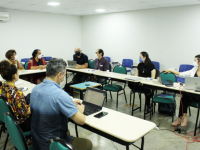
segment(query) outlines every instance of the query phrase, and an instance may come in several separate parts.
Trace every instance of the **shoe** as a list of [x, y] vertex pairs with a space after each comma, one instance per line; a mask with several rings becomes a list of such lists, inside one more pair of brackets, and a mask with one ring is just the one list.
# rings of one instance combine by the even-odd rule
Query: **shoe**
[[188, 117], [183, 116], [182, 119], [181, 123], [181, 127], [183, 127], [187, 126], [187, 124], [189, 121]]
[[172, 126], [176, 126], [180, 124], [181, 122], [181, 118], [180, 117], [176, 119], [172, 124]]

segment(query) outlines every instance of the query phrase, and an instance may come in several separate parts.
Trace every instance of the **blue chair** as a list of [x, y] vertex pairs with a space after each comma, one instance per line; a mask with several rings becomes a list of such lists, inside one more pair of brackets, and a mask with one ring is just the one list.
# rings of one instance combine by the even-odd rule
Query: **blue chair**
[[111, 58], [106, 56], [104, 58], [108, 59], [109, 63], [111, 62]]
[[45, 61], [48, 61], [53, 58], [49, 56], [45, 56], [47, 57], [43, 57]]
[[[131, 59], [124, 59], [122, 60], [122, 64], [125, 68], [126, 67], [127, 72], [130, 72], [131, 73], [132, 66], [133, 64], [133, 60]], [[128, 70], [127, 71], [127, 69], [128, 69]]]
[[157, 70], [160, 71], [160, 63], [155, 61], [152, 61], [152, 62]]
[[[179, 68], [179, 72], [182, 72], [190, 70], [194, 67], [193, 65], [185, 64], [181, 64]], [[185, 83], [185, 78], [179, 77], [177, 75], [177, 82], [180, 82]]]

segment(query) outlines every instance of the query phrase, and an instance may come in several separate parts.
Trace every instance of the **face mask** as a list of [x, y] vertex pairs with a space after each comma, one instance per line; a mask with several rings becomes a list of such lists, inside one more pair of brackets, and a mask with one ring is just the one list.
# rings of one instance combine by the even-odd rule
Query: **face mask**
[[15, 54], [15, 60], [19, 59], [18, 58], [17, 54], [16, 56]]
[[196, 68], [198, 65], [196, 61], [193, 61], [193, 64]]
[[80, 56], [80, 52], [76, 52], [76, 54], [75, 52], [76, 56]]
[[66, 79], [66, 77], [64, 75], [64, 80], [62, 82], [60, 79], [60, 85], [64, 83]]
[[38, 57], [40, 60], [42, 57], [41, 53]]
[[142, 58], [139, 58], [139, 62], [143, 63], [143, 62]]

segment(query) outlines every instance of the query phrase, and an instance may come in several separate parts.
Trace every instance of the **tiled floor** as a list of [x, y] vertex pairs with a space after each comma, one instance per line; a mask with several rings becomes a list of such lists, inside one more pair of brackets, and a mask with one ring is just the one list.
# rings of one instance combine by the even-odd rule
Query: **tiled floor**
[[[159, 128], [162, 129], [169, 129], [167, 130], [159, 130], [155, 129], [150, 132], [150, 133], [146, 135], [144, 141], [145, 141], [144, 148], [146, 150], [182, 150], [186, 149], [186, 143], [187, 145], [186, 139], [176, 135], [172, 132], [174, 128], [171, 126], [172, 120], [171, 116], [163, 114], [157, 112], [157, 105], [156, 108], [156, 112], [153, 116], [151, 120], [153, 122], [157, 124], [157, 125], [160, 124]], [[78, 127], [79, 135], [81, 137], [87, 138], [91, 140], [93, 144], [93, 150], [125, 150], [125, 146], [118, 144], [98, 135], [87, 130], [83, 129], [80, 127]], [[116, 106], [116, 93], [113, 93], [113, 100], [111, 100], [109, 94], [108, 95], [108, 102], [105, 102], [104, 107], [105, 107], [125, 113], [131, 115], [131, 107], [125, 103], [124, 96], [125, 95], [120, 95], [119, 98], [119, 105], [117, 109]], [[192, 117], [189, 117], [190, 121], [188, 124], [188, 126], [184, 128], [187, 132], [194, 131], [194, 127], [196, 119], [197, 109], [193, 108], [191, 108]], [[195, 142], [193, 143], [188, 145], [188, 150], [199, 150], [200, 148], [200, 143]], [[141, 118], [143, 118], [143, 113], [144, 109], [143, 108], [141, 112], [138, 110], [134, 112], [134, 116]], [[69, 129], [72, 135], [76, 136], [75, 135], [74, 124], [70, 123], [69, 124]], [[5, 139], [5, 134], [4, 132], [0, 141], [0, 149], [2, 150]], [[180, 96], [176, 94], [177, 107], [176, 112], [176, 116], [178, 115], [179, 103]], [[14, 148], [10, 139], [7, 148], [7, 150], [14, 150]], [[129, 103], [130, 94], [130, 90], [127, 86], [126, 89], [126, 95]], [[137, 107], [139, 103], [139, 99], [137, 94], [136, 96], [136, 105]], [[135, 144], [139, 146], [140, 146], [141, 141], [139, 139]], [[142, 95], [142, 105], [144, 105], [144, 95]], [[130, 146], [130, 150], [136, 150], [137, 148]], [[75, 97], [79, 98], [79, 94], [74, 96]], [[146, 119], [149, 120], [149, 115], [147, 115]], [[123, 126], [122, 128], [118, 130], [123, 130]], [[135, 133], [131, 133], [129, 134], [133, 134]]]

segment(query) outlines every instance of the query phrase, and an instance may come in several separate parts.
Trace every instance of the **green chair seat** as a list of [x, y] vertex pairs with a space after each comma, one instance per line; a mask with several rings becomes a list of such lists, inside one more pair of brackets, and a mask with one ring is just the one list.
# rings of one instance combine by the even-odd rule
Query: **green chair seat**
[[110, 84], [103, 87], [104, 90], [117, 92], [123, 89], [122, 86], [113, 84]]
[[23, 132], [24, 137], [30, 136], [31, 135], [30, 131], [26, 131], [28, 132]]
[[196, 108], [198, 108], [198, 102], [192, 102], [188, 105]]
[[63, 140], [64, 139], [61, 139], [57, 137], [55, 137], [55, 138], [50, 140], [49, 143], [49, 147], [48, 145], [49, 149], [50, 150], [76, 150], [71, 146], [73, 145], [71, 145]]
[[32, 146], [31, 146], [27, 148], [30, 150], [34, 150]]
[[159, 97], [156, 95], [155, 97], [154, 95], [153, 102], [158, 103], [163, 103], [170, 104], [174, 104], [175, 98], [165, 98]]

